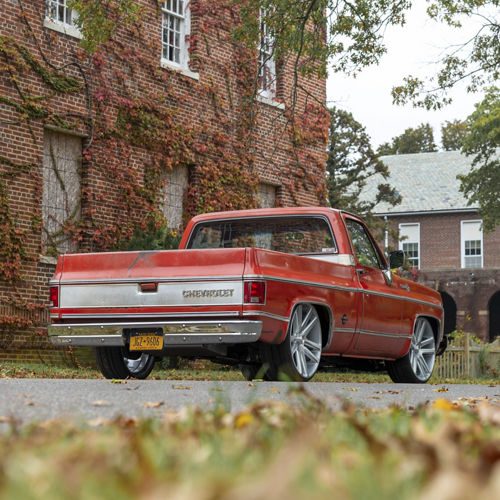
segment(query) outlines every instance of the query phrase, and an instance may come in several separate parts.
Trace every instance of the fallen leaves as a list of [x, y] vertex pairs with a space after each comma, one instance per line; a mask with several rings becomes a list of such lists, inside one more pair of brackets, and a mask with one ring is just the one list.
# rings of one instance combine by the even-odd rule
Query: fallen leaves
[[[221, 404], [210, 411], [186, 407], [176, 410], [166, 409], [163, 401], [137, 402], [145, 408], [159, 409], [160, 419], [94, 417], [81, 424], [63, 421], [35, 425], [20, 433], [0, 434], [0, 469], [2, 473], [0, 497], [11, 491], [22, 491], [40, 500], [50, 500], [56, 491], [71, 492], [77, 487], [80, 498], [91, 498], [95, 491], [103, 492], [102, 498], [189, 498], [193, 500], [247, 500], [272, 496], [294, 500], [319, 499], [346, 498], [451, 499], [467, 500], [472, 491], [476, 500], [498, 498], [500, 494], [500, 404], [491, 399], [476, 399], [473, 406], [442, 398], [408, 411], [400, 407], [374, 411], [346, 404], [338, 411], [334, 411], [304, 392], [301, 404], [290, 405], [269, 400], [257, 402], [234, 414]], [[5, 417], [0, 417], [0, 422], [17, 425]], [[370, 397], [381, 398], [383, 391]], [[70, 498], [61, 493], [58, 498]]]
[[442, 387], [436, 389], [432, 389], [436, 392], [440, 392], [440, 393], [444, 392], [448, 392], [448, 388], [446, 386], [442, 386]]
[[141, 403], [141, 407], [142, 406], [145, 408], [156, 408], [160, 407], [164, 405], [164, 402], [160, 401], [156, 401], [158, 402], [145, 402]]
[[102, 400], [97, 400], [92, 402], [92, 406], [99, 407], [106, 407], [111, 405], [108, 401]]

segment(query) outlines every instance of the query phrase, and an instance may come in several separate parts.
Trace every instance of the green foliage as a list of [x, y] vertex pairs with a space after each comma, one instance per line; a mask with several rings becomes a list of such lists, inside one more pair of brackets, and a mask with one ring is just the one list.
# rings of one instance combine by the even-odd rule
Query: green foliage
[[96, 52], [99, 46], [107, 42], [113, 35], [117, 28], [121, 24], [132, 25], [139, 20], [142, 12], [141, 8], [137, 3], [132, 0], [68, 0], [68, 6], [79, 14], [75, 22], [83, 36], [81, 41], [81, 45], [87, 52], [92, 53]]
[[482, 89], [485, 85], [492, 84], [500, 77], [500, 45], [499, 28], [500, 24], [499, 13], [500, 0], [431, 0], [427, 11], [431, 19], [444, 23], [459, 30], [473, 18], [480, 23], [476, 33], [470, 38], [465, 39], [462, 44], [452, 46], [443, 57], [441, 63], [441, 68], [436, 75], [426, 80], [411, 75], [405, 78], [402, 84], [391, 89], [394, 103], [401, 104], [412, 102], [414, 106], [429, 109], [438, 109], [452, 101], [447, 95], [447, 91], [460, 82], [466, 82], [468, 92], [476, 92]]
[[464, 144], [465, 139], [467, 131], [466, 125], [464, 121], [458, 120], [452, 121], [446, 121], [444, 125], [443, 124], [441, 128], [442, 134], [442, 145], [444, 150], [449, 151], [454, 151], [461, 150]]
[[158, 225], [151, 221], [150, 220], [146, 227], [136, 227], [133, 234], [132, 238], [127, 242], [122, 243], [119, 248], [121, 250], [125, 250], [129, 251], [136, 250], [155, 250], [178, 249], [182, 234], [178, 232], [168, 229], [165, 224]]
[[255, 47], [259, 41], [260, 29], [255, 13], [260, 10], [265, 13], [263, 18], [275, 38], [274, 50], [277, 60], [286, 61], [289, 57], [298, 73], [325, 76], [328, 61], [330, 69], [336, 72], [356, 73], [363, 67], [377, 62], [386, 51], [383, 41], [383, 30], [387, 25], [404, 24], [404, 11], [412, 5], [410, 1], [364, 0], [352, 2], [329, 0], [257, 0], [251, 1], [231, 0], [236, 6], [241, 6], [242, 24], [234, 29], [233, 34], [236, 40]]
[[434, 139], [433, 130], [429, 123], [425, 124], [422, 124], [415, 129], [411, 128], [406, 129], [404, 133], [393, 138], [391, 143], [385, 143], [379, 146], [377, 153], [379, 155], [384, 155], [407, 154], [427, 152], [435, 152], [437, 149]]
[[330, 206], [335, 208], [365, 215], [369, 214], [375, 205], [381, 201], [389, 202], [393, 205], [400, 203], [401, 199], [387, 182], [378, 185], [376, 195], [370, 200], [360, 200], [360, 194], [366, 184], [367, 179], [376, 174], [381, 174], [384, 179], [388, 177], [388, 169], [378, 158], [371, 146], [369, 136], [363, 126], [355, 120], [352, 114], [338, 108], [331, 108], [330, 113], [331, 119], [330, 123], [327, 165], [327, 189]]
[[467, 197], [469, 205], [478, 204], [480, 214], [483, 218], [483, 228], [486, 233], [494, 230], [500, 223], [500, 156], [498, 148], [500, 147], [500, 90], [496, 87], [492, 87], [486, 94], [482, 102], [476, 105], [476, 110], [466, 119], [468, 133], [462, 150], [467, 156], [473, 156], [472, 169], [469, 174], [460, 177], [461, 181], [460, 191]]

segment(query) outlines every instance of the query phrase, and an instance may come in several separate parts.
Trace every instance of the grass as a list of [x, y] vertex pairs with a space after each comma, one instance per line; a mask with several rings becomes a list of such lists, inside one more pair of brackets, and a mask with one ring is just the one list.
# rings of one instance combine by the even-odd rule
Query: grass
[[[159, 363], [148, 378], [159, 380], [210, 380], [243, 381], [244, 379], [239, 370], [229, 367], [219, 365], [206, 361], [199, 361], [192, 363], [183, 362], [179, 369], [162, 369]], [[90, 379], [103, 378], [98, 370], [88, 367], [65, 367], [41, 364], [0, 362], [0, 378], [37, 378]], [[311, 382], [371, 383], [391, 383], [390, 377], [384, 372], [371, 372], [351, 371], [343, 369], [335, 371], [319, 371]], [[451, 384], [455, 383], [480, 384], [488, 385], [493, 384], [498, 384], [498, 378], [491, 376], [487, 376], [479, 378], [457, 379], [446, 378], [433, 376], [430, 381], [431, 384]]]
[[424, 498], [483, 499], [500, 498], [500, 409], [483, 402], [478, 406], [463, 407], [441, 399], [411, 412], [397, 408], [381, 411], [370, 411], [348, 406], [336, 413], [303, 392], [299, 392], [301, 403], [292, 407], [281, 403], [258, 402], [238, 414], [229, 412], [222, 406], [209, 411], [186, 409], [177, 412], [167, 412], [153, 420], [120, 419], [108, 422], [102, 420], [77, 423], [59, 420], [24, 428], [14, 427], [0, 435], [0, 499], [124, 499], [256, 500], [265, 498], [308, 499], [359, 499], [410, 500]]

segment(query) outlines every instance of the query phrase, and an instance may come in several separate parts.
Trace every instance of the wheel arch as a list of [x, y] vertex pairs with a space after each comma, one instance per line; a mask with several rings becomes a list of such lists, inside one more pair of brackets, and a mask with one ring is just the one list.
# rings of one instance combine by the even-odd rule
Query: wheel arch
[[291, 318], [293, 312], [298, 305], [309, 304], [315, 307], [316, 310], [320, 319], [322, 339], [322, 352], [331, 344], [333, 336], [333, 321], [334, 317], [331, 308], [328, 304], [323, 303], [312, 300], [301, 300], [294, 303], [292, 309], [291, 307], [289, 318]]
[[414, 332], [415, 324], [419, 318], [423, 318], [428, 320], [430, 324], [433, 331], [436, 344], [436, 349], [437, 349], [442, 339], [442, 327], [443, 325], [441, 319], [437, 317], [430, 314], [424, 313], [415, 315], [414, 324], [412, 336]]

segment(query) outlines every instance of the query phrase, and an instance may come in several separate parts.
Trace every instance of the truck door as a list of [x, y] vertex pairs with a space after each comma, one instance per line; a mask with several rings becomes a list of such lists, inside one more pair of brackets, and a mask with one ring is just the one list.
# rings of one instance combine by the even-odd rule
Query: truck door
[[404, 302], [400, 296], [400, 289], [392, 286], [392, 277], [381, 252], [369, 232], [361, 221], [346, 215], [344, 219], [350, 238], [356, 262], [356, 272], [363, 295], [363, 307], [361, 320], [354, 349], [354, 353], [361, 355], [388, 356], [397, 355], [402, 351], [403, 344], [409, 340], [401, 334]]

